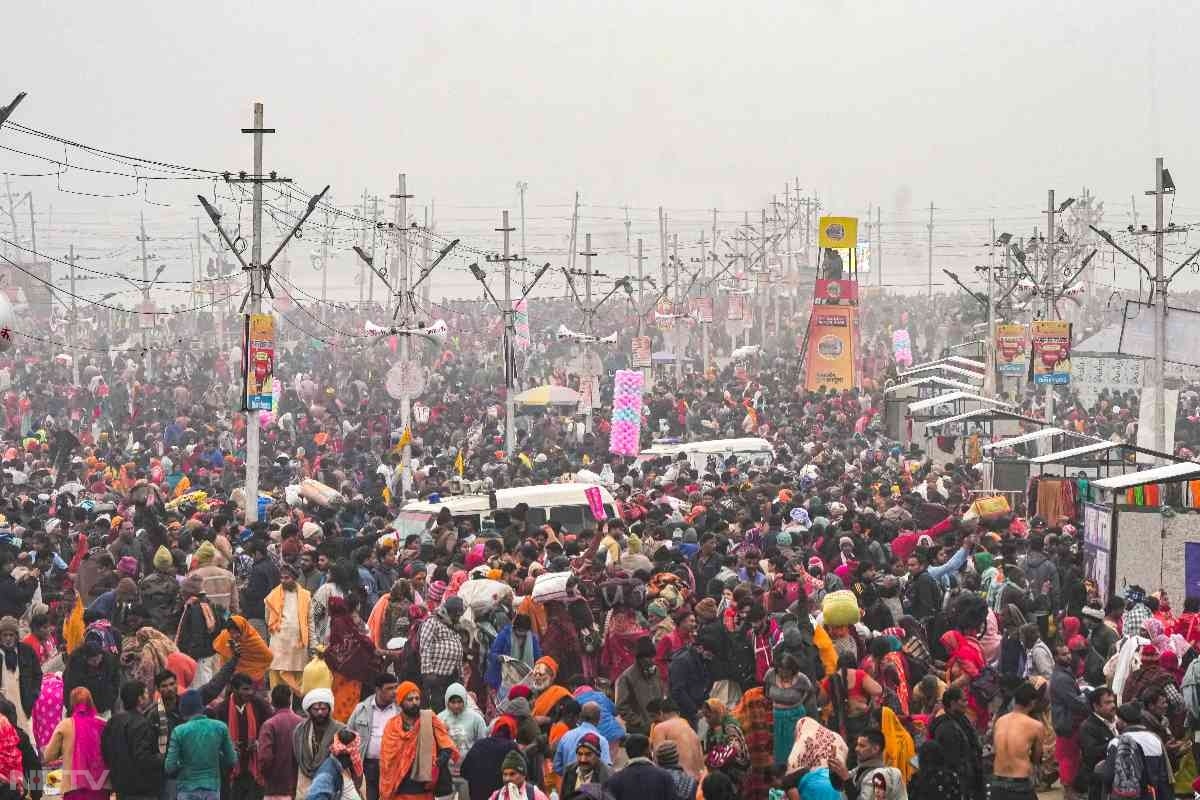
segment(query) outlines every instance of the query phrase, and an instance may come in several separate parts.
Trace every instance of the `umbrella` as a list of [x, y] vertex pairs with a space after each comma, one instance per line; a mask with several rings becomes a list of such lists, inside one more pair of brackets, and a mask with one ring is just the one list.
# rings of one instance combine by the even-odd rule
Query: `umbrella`
[[540, 406], [558, 405], [569, 406], [577, 405], [580, 401], [580, 393], [566, 387], [554, 385], [545, 385], [532, 388], [518, 394], [514, 399], [515, 405]]

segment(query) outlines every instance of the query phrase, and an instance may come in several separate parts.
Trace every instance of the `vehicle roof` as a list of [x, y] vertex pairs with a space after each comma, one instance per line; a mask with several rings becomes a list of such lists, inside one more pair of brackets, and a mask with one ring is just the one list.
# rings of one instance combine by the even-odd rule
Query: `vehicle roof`
[[574, 482], [576, 483], [560, 483], [500, 489], [496, 491], [497, 505], [502, 508], [510, 508], [521, 502], [529, 503], [532, 498], [540, 502], [561, 503], [567, 502], [576, 503], [586, 502], [585, 491], [592, 487], [598, 487], [604, 500], [610, 503], [614, 498], [607, 488], [599, 484]]
[[764, 439], [755, 437], [747, 437], [672, 444], [656, 444], [645, 450], [640, 454], [647, 455], [668, 455], [682, 453], [715, 453], [733, 450], [773, 450], [771, 444]]
[[452, 514], [460, 514], [488, 510], [490, 506], [488, 495], [472, 494], [466, 495], [454, 495], [446, 496], [436, 503], [425, 501], [415, 500], [405, 504], [400, 511], [425, 511], [436, 513], [443, 508], [448, 508]]
[[[605, 502], [613, 502], [614, 498], [610, 491], [602, 485], [590, 483], [558, 483], [501, 489], [495, 491], [498, 508], [511, 508], [522, 502], [535, 506], [546, 504], [582, 504], [586, 502], [585, 490], [594, 486], [598, 487]], [[425, 501], [410, 501], [401, 508], [402, 512], [424, 512], [437, 513], [443, 508], [448, 508], [452, 514], [463, 514], [490, 510], [490, 501], [487, 494], [448, 495], [435, 504]]]

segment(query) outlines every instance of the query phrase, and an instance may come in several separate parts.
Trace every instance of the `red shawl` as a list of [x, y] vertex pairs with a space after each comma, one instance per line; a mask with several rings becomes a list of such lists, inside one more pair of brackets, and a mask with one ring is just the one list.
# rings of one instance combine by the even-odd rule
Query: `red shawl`
[[376, 648], [370, 637], [355, 620], [343, 598], [331, 597], [328, 604], [330, 619], [329, 645], [324, 654], [324, 659], [331, 670], [350, 680], [361, 681], [370, 681], [378, 671], [375, 662]]
[[[237, 764], [233, 768], [231, 775], [235, 777], [245, 772], [247, 768], [259, 786], [265, 785], [265, 780], [260, 768], [257, 748], [250, 745], [258, 742], [258, 723], [253, 702], [247, 702], [244, 707], [246, 722], [246, 738], [244, 742], [238, 740], [240, 727], [235, 699], [231, 694], [227, 699], [227, 725], [230, 736], [234, 741], [235, 748], [240, 752]], [[249, 758], [248, 763], [244, 756], [248, 754]]]

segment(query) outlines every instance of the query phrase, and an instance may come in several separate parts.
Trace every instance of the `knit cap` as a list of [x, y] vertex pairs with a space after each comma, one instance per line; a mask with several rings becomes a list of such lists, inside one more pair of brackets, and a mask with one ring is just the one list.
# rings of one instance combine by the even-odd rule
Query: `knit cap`
[[519, 772], [523, 775], [527, 773], [527, 764], [525, 758], [519, 750], [511, 750], [505, 756], [501, 765], [501, 770], [511, 770]]

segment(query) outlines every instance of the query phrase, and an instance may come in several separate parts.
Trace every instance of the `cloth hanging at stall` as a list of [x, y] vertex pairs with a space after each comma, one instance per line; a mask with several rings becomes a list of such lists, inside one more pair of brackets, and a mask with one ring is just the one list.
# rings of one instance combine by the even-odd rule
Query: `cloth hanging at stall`
[[1036, 514], [1052, 526], [1060, 524], [1063, 519], [1073, 522], [1077, 520], [1077, 502], [1078, 492], [1074, 480], [1042, 476], [1036, 479]]
[[1163, 491], [1161, 484], [1146, 484], [1141, 486], [1130, 487], [1125, 490], [1125, 499], [1126, 505], [1138, 507], [1158, 507], [1162, 505]]

